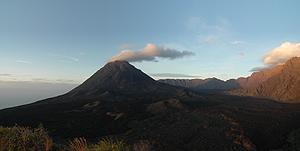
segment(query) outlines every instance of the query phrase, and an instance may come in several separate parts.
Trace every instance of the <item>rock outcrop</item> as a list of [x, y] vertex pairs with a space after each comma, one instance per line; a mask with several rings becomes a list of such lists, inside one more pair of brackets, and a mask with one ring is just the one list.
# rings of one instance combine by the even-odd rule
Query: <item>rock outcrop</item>
[[[269, 73], [270, 78], [262, 78], [261, 82], [251, 88], [229, 91], [230, 94], [239, 95], [245, 95], [263, 97], [271, 98], [277, 100], [285, 102], [300, 102], [300, 58], [298, 57], [293, 57], [283, 65], [281, 65], [277, 66], [270, 70], [256, 73], [256, 74], [260, 74]], [[255, 81], [255, 78], [251, 77], [248, 79], [253, 78], [253, 81]]]

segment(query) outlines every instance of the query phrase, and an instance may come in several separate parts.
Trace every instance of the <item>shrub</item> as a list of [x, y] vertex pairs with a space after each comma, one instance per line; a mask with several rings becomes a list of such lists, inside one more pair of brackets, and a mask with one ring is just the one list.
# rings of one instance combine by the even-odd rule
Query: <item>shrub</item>
[[[52, 149], [55, 149], [55, 145], [53, 145], [52, 139], [48, 136], [48, 132], [42, 127], [41, 123], [38, 128], [34, 129], [27, 127], [23, 127], [16, 125], [12, 127], [4, 127], [0, 126], [0, 151], [48, 151]], [[130, 151], [129, 147], [122, 141], [117, 140], [110, 137], [108, 137], [98, 142], [98, 144], [88, 146], [87, 142], [85, 138], [76, 138], [72, 141], [69, 142], [69, 146], [60, 147], [56, 146], [58, 150], [75, 151]]]
[[52, 140], [48, 135], [48, 131], [47, 133], [41, 124], [40, 124], [38, 128], [32, 130], [31, 128], [27, 127], [23, 127], [16, 125], [12, 127], [4, 127], [0, 126], [0, 150], [15, 150], [24, 151], [33, 150], [31, 151], [42, 150], [49, 151], [51, 148], [52, 144]]
[[110, 137], [107, 137], [103, 139], [99, 141], [100, 142], [96, 145], [91, 145], [89, 148], [89, 150], [94, 151], [129, 151], [130, 149], [130, 147], [126, 145], [123, 141], [119, 141], [118, 139], [114, 139]]

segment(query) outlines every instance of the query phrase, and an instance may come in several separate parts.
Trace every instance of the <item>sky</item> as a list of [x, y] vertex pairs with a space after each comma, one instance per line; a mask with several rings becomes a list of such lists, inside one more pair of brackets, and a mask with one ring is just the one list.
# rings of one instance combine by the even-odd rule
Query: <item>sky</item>
[[108, 62], [116, 60], [126, 60], [155, 79], [173, 78], [177, 79], [181, 78], [188, 79], [198, 78], [202, 79], [215, 77], [224, 80], [249, 76], [254, 72], [271, 68], [286, 61], [293, 56], [300, 56], [300, 21], [299, 17], [300, 11], [300, 1], [296, 0], [285, 1], [271, 0], [261, 1], [257, 0], [245, 1], [232, 0], [228, 1], [220, 0], [191, 0], [187, 1], [155, 0], [92, 0], [88, 1], [80, 0], [53, 0], [49, 1], [41, 0], [1, 0], [0, 5], [0, 108], [8, 107], [23, 104], [66, 93], [84, 81]]

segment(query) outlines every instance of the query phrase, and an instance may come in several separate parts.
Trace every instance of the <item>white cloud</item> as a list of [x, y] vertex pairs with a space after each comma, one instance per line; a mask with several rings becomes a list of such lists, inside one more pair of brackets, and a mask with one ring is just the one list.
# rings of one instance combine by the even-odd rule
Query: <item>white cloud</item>
[[281, 65], [288, 61], [290, 58], [295, 57], [299, 57], [300, 55], [300, 43], [296, 43], [286, 42], [281, 45], [282, 46], [277, 47], [271, 51], [269, 52], [268, 52], [261, 57], [264, 62], [264, 67], [256, 67], [252, 69], [251, 71], [253, 71], [253, 69], [259, 69], [261, 68], [261, 70], [268, 69], [272, 68], [277, 65]]
[[82, 52], [77, 53], [80, 55], [86, 55], [84, 54], [86, 53]]
[[119, 46], [118, 45], [118, 49], [122, 50], [129, 49], [134, 49], [140, 46], [137, 45], [128, 43], [125, 43], [123, 44]]
[[291, 58], [296, 56], [299, 57], [300, 55], [300, 43], [294, 43], [286, 42], [281, 45], [282, 46], [277, 47], [271, 51], [263, 55], [264, 61], [264, 65], [270, 65], [274, 66], [283, 64]]
[[79, 60], [73, 57], [67, 57], [73, 60], [78, 62]]
[[240, 55], [244, 55], [244, 52], [242, 52], [238, 51], [237, 54]]
[[[62, 55], [58, 54], [47, 54], [48, 56], [52, 56], [66, 58], [71, 59], [71, 60], [79, 62], [77, 61], [80, 61], [76, 58], [69, 56]], [[70, 61], [66, 61], [62, 60], [62, 61], [59, 62], [68, 62]]]
[[118, 60], [125, 60], [131, 62], [151, 61], [153, 61], [157, 62], [157, 61], [156, 57], [163, 58], [167, 58], [172, 60], [177, 58], [181, 58], [185, 56], [194, 55], [196, 54], [194, 53], [186, 50], [184, 51], [178, 51], [174, 49], [165, 48], [167, 49], [165, 49], [163, 45], [159, 47], [159, 46], [149, 43], [148, 43], [146, 47], [139, 51], [128, 50], [124, 50], [120, 53], [108, 59], [108, 62], [110, 62]]
[[232, 45], [245, 44], [247, 43], [243, 41], [236, 41], [229, 43]]
[[[13, 82], [32, 82], [49, 83], [60, 83], [73, 84], [77, 84], [82, 82], [85, 78], [79, 77], [81, 78], [72, 77], [71, 79], [69, 78], [63, 79], [47, 78], [39, 77], [32, 75], [15, 74], [3, 73], [4, 74], [0, 74], [0, 81]], [[2, 87], [0, 84], [0, 88]]]
[[13, 61], [21, 63], [24, 63], [31, 64], [31, 62], [22, 60], [13, 60]]

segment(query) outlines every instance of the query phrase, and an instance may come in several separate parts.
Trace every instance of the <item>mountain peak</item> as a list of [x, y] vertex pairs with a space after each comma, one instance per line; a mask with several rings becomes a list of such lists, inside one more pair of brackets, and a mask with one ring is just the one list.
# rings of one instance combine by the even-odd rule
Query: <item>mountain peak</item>
[[293, 57], [285, 63], [284, 66], [294, 67], [299, 68], [300, 66], [300, 57]]
[[127, 61], [120, 60], [116, 60], [116, 61], [109, 62], [105, 65], [111, 64], [120, 66], [121, 65], [129, 65], [131, 64]]
[[98, 95], [108, 91], [123, 92], [129, 92], [136, 93], [148, 91], [152, 88], [156, 90], [158, 86], [156, 81], [126, 61], [115, 61], [113, 62], [108, 62], [104, 67], [99, 70], [83, 83], [68, 93], [72, 95], [76, 93], [77, 94], [86, 94], [84, 95], [96, 94]]

